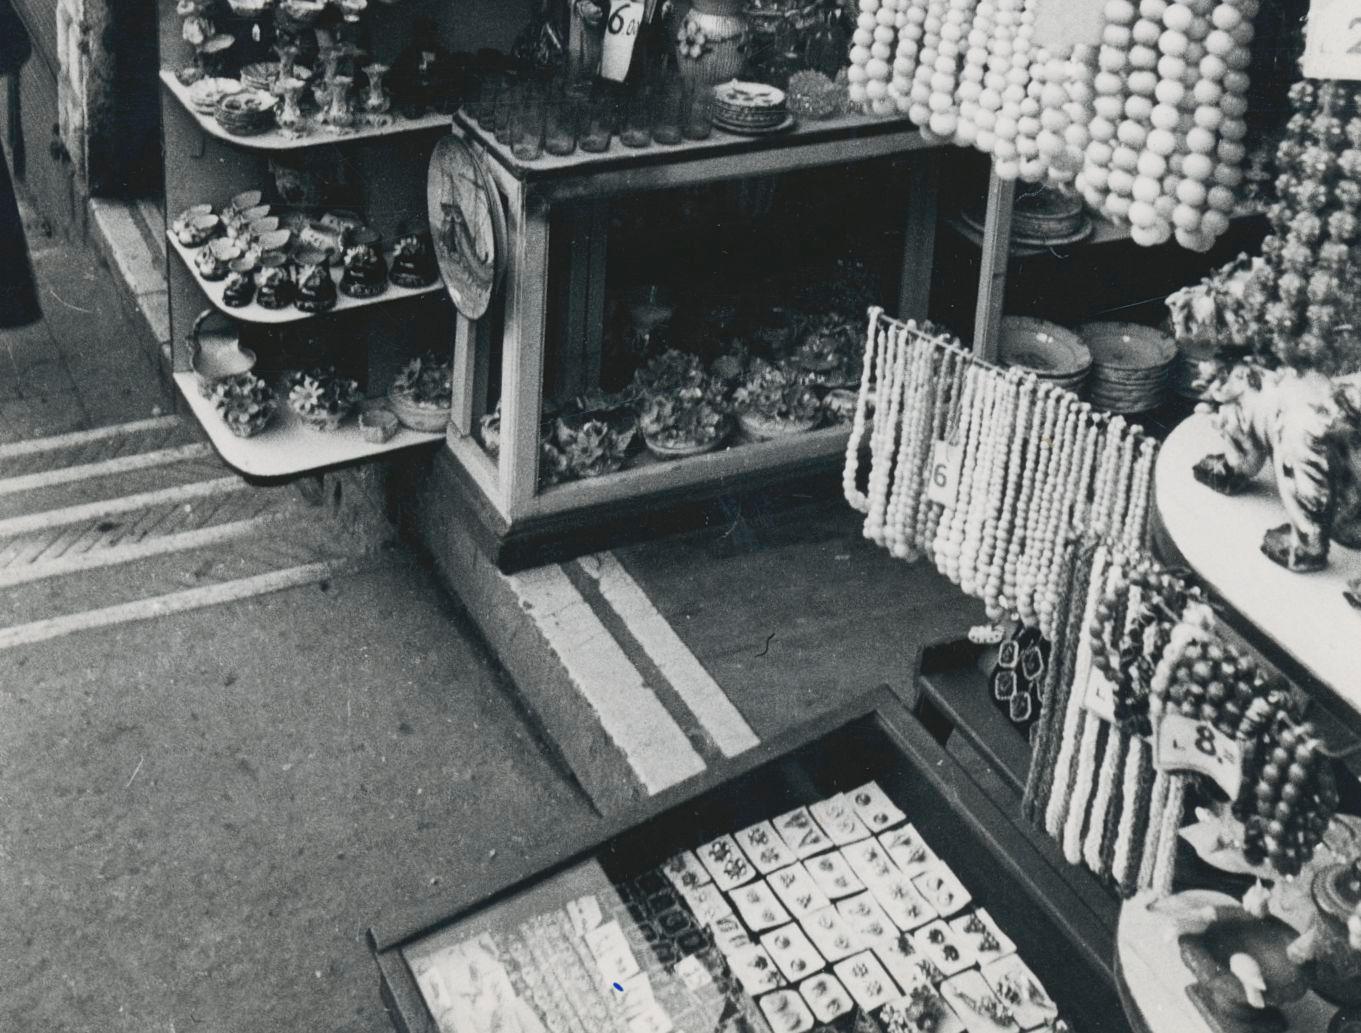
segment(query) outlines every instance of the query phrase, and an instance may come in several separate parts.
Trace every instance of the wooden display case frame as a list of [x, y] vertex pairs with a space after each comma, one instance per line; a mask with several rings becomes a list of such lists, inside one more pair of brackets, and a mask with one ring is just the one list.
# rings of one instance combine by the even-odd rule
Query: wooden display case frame
[[1080, 1028], [1121, 1029], [1112, 965], [1113, 937], [1006, 815], [981, 791], [964, 768], [915, 721], [889, 687], [880, 687], [809, 723], [752, 750], [528, 860], [483, 880], [463, 884], [440, 900], [388, 911], [373, 922], [367, 936], [378, 968], [381, 997], [399, 1033], [437, 1033], [403, 952], [406, 948], [596, 856], [643, 866], [660, 862], [695, 836], [694, 821], [720, 815], [734, 827], [766, 816], [760, 808], [778, 798], [787, 808], [794, 786], [807, 795], [848, 788], [873, 777], [909, 810], [908, 816], [1017, 944], [1022, 956]]
[[737, 483], [747, 485], [834, 466], [844, 454], [849, 428], [828, 428], [777, 441], [746, 444], [690, 458], [626, 469], [615, 474], [543, 488], [539, 484], [540, 425], [546, 376], [550, 226], [553, 210], [565, 205], [566, 231], [573, 237], [573, 253], [565, 284], [566, 318], [554, 381], [569, 392], [598, 383], [601, 361], [608, 201], [621, 195], [785, 173], [877, 158], [898, 157], [910, 159], [909, 200], [898, 312], [907, 319], [926, 317], [935, 241], [938, 155], [906, 118], [878, 119], [856, 116], [803, 124], [789, 132], [765, 138], [740, 137], [716, 130], [708, 140], [631, 150], [615, 142], [607, 152], [521, 162], [462, 112], [455, 119], [455, 130], [484, 161], [505, 203], [509, 235], [500, 394], [501, 426], [499, 457], [489, 455], [473, 435], [486, 408], [492, 342], [483, 322], [458, 317], [454, 354], [454, 406], [447, 447], [490, 511], [497, 537], [551, 523], [557, 535], [573, 523], [588, 524], [596, 513], [649, 500], [716, 494]]

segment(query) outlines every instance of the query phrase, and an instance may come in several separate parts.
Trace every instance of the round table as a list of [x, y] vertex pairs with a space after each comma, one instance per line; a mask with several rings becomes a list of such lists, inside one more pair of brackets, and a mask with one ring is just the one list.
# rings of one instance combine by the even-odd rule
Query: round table
[[1154, 492], [1158, 517], [1172, 545], [1192, 570], [1246, 623], [1260, 632], [1309, 678], [1322, 685], [1354, 711], [1361, 711], [1361, 611], [1350, 605], [1341, 595], [1349, 580], [1361, 578], [1361, 552], [1332, 544], [1327, 569], [1313, 573], [1292, 573], [1264, 556], [1260, 548], [1264, 532], [1288, 522], [1269, 464], [1242, 495], [1226, 496], [1194, 480], [1193, 466], [1206, 455], [1223, 451], [1222, 441], [1206, 415], [1198, 414], [1179, 424], [1166, 439], [1156, 465]]
[[[1116, 937], [1116, 968], [1118, 991], [1133, 1033], [1231, 1033], [1209, 1024], [1186, 991], [1196, 981], [1183, 962], [1172, 922], [1165, 911], [1159, 911], [1152, 894], [1144, 893], [1126, 901], [1121, 910]], [[1323, 1033], [1337, 1009], [1310, 991], [1302, 999], [1283, 1008], [1291, 1033]], [[1225, 894], [1207, 890], [1188, 890], [1172, 898], [1188, 906], [1234, 906], [1238, 901]]]

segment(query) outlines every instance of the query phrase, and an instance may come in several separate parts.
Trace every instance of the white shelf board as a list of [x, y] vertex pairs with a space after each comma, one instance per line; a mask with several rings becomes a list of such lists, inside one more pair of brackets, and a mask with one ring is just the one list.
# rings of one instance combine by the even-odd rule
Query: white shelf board
[[[263, 479], [283, 478], [372, 458], [418, 445], [444, 440], [444, 433], [421, 433], [402, 427], [387, 443], [375, 444], [365, 441], [354, 417], [334, 432], [314, 430], [302, 423], [281, 399], [274, 421], [263, 431], [251, 438], [241, 439], [229, 430], [209, 401], [199, 394], [195, 376], [188, 372], [178, 372], [173, 375], [178, 388], [219, 454], [228, 465], [246, 476]], [[381, 407], [381, 401], [366, 403], [365, 408]]]
[[[194, 258], [201, 248], [187, 248], [175, 237], [172, 231], [166, 232], [173, 249], [207, 297], [217, 309], [235, 319], [247, 322], [267, 324], [284, 324], [328, 315], [353, 309], [437, 293], [443, 290], [443, 283], [439, 278], [430, 286], [412, 289], [399, 286], [390, 282], [383, 293], [371, 298], [355, 298], [338, 291], [337, 304], [332, 308], [320, 313], [307, 313], [290, 304], [278, 310], [265, 308], [254, 301], [242, 307], [227, 306], [223, 299], [226, 281], [209, 282], [203, 279], [194, 264]], [[331, 269], [332, 279], [338, 283], [341, 276], [341, 269], [337, 266]], [[385, 256], [390, 269], [393, 257], [389, 251]]]
[[1292, 573], [1266, 557], [1260, 548], [1264, 532], [1288, 522], [1269, 465], [1242, 495], [1226, 496], [1195, 480], [1191, 468], [1207, 454], [1223, 452], [1222, 440], [1203, 413], [1183, 422], [1168, 436], [1159, 456], [1155, 477], [1155, 498], [1164, 528], [1188, 564], [1238, 613], [1266, 635], [1287, 654], [1356, 711], [1361, 711], [1361, 612], [1349, 605], [1341, 593], [1350, 579], [1361, 577], [1361, 552], [1332, 544], [1327, 569], [1312, 573]]
[[206, 133], [244, 149], [262, 151], [294, 151], [312, 147], [328, 146], [389, 136], [450, 128], [451, 115], [433, 114], [410, 120], [394, 113], [392, 124], [381, 127], [359, 127], [340, 133], [331, 132], [323, 127], [305, 137], [288, 137], [276, 130], [254, 135], [242, 136], [229, 133], [213, 117], [201, 114], [190, 102], [188, 90], [171, 70], [162, 69], [159, 75], [164, 86]]

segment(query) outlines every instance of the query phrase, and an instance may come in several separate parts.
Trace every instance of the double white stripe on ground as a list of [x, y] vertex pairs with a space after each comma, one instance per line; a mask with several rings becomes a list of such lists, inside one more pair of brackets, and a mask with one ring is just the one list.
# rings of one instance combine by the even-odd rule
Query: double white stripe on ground
[[11, 495], [31, 490], [169, 465], [187, 460], [209, 457], [213, 453], [207, 443], [195, 443], [177, 447], [119, 457], [98, 462], [54, 469], [8, 478], [0, 479], [0, 496]]
[[0, 630], [0, 650], [61, 637], [74, 632], [100, 628], [218, 605], [312, 583], [338, 575], [353, 567], [349, 562], [329, 561], [303, 565], [246, 578], [191, 589], [133, 602], [30, 623]]
[[598, 584], [601, 594], [697, 719], [724, 756], [732, 757], [758, 744], [759, 740], [741, 714], [628, 572], [610, 552], [582, 558], [580, 566]]
[[[706, 767], [681, 726], [646, 683], [643, 676], [560, 566], [552, 564], [508, 577], [541, 632], [567, 668], [573, 682], [646, 789], [654, 794], [702, 771]], [[758, 744], [758, 738], [730, 700], [614, 556], [606, 553], [585, 558], [580, 565], [599, 587], [601, 595], [724, 755], [733, 756]]]

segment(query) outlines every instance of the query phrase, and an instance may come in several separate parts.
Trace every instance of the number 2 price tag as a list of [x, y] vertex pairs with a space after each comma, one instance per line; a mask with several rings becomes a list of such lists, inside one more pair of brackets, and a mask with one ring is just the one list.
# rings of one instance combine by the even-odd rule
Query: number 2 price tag
[[1101, 670], [1092, 665], [1083, 696], [1082, 704], [1085, 709], [1102, 720], [1112, 724], [1115, 720], [1115, 687]]
[[1306, 77], [1324, 79], [1361, 80], [1361, 5], [1354, 0], [1311, 0], [1306, 30], [1303, 70]]
[[934, 441], [927, 472], [928, 484], [927, 496], [930, 501], [944, 505], [951, 505], [956, 498], [963, 458], [963, 449], [961, 445], [942, 440]]
[[602, 52], [601, 77], [616, 82], [623, 82], [627, 76], [638, 31], [644, 11], [644, 3], [640, 0], [613, 0], [607, 22]]
[[1168, 771], [1193, 771], [1209, 777], [1224, 790], [1231, 800], [1237, 797], [1242, 777], [1240, 748], [1236, 740], [1218, 730], [1209, 723], [1180, 715], [1166, 715], [1156, 728], [1154, 757], [1156, 769]]

